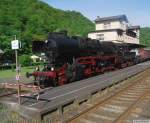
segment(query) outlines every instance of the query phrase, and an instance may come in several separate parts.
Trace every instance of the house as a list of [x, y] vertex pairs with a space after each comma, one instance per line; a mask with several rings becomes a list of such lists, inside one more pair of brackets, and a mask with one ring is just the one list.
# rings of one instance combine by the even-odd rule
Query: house
[[129, 22], [126, 16], [127, 15], [117, 15], [119, 16], [103, 17], [104, 18], [97, 17], [97, 19], [95, 21], [95, 28], [96, 30], [89, 33], [88, 36], [88, 37], [92, 39], [96, 39], [102, 41], [106, 41], [118, 43], [128, 43], [139, 44], [139, 34], [140, 26], [132, 26]]
[[32, 55], [31, 58], [33, 62], [36, 62], [40, 60], [40, 57], [35, 55]]

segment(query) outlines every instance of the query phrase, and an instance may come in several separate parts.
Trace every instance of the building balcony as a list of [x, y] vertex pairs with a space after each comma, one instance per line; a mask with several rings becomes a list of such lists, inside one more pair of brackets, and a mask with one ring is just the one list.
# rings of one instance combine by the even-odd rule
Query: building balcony
[[125, 35], [121, 36], [118, 36], [117, 39], [119, 42], [128, 43], [140, 44], [139, 43], [139, 38], [136, 38]]

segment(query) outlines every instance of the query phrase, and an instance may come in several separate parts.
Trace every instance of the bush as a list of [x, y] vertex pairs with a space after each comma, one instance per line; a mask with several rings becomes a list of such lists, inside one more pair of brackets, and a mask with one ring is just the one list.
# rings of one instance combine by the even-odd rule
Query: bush
[[12, 71], [14, 71], [16, 66], [15, 64], [11, 64], [9, 65], [0, 65], [0, 70], [7, 70], [12, 69]]
[[34, 62], [33, 61], [32, 66], [37, 66], [42, 65], [43, 66], [47, 63], [41, 62]]
[[19, 58], [19, 63], [23, 66], [30, 66], [32, 64], [32, 60], [29, 55], [21, 55]]

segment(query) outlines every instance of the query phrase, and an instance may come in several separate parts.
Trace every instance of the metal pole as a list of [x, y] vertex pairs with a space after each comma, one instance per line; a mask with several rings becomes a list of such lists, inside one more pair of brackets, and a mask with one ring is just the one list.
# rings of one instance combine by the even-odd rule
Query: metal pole
[[[16, 60], [16, 79], [18, 77], [17, 81], [18, 87], [18, 104], [21, 104], [20, 93], [20, 88], [19, 77], [19, 73], [18, 60], [18, 53], [16, 48], [15, 52]], [[15, 36], [15, 41], [16, 39], [16, 34]]]

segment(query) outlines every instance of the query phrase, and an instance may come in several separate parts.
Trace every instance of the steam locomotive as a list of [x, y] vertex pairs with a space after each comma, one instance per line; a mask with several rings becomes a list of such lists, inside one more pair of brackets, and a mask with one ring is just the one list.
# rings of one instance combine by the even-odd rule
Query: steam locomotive
[[93, 40], [88, 38], [83, 38], [75, 36], [71, 37], [67, 36], [67, 33], [63, 33], [62, 32], [58, 33], [49, 33], [48, 40], [44, 41], [34, 41], [32, 47], [33, 52], [38, 53], [45, 53], [48, 63], [43, 70], [44, 71], [36, 71], [32, 73], [27, 73], [27, 77], [34, 76], [35, 80], [35, 84], [37, 84], [43, 87], [55, 86], [59, 86], [72, 82], [93, 76], [99, 74], [101, 74], [107, 71], [110, 71], [130, 66], [139, 62], [139, 58], [134, 50], [134, 53], [133, 50], [134, 49], [132, 45], [131, 45], [124, 43], [101, 42], [97, 40]]

